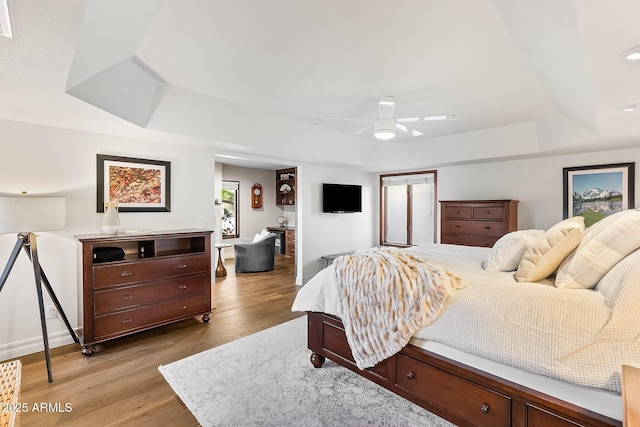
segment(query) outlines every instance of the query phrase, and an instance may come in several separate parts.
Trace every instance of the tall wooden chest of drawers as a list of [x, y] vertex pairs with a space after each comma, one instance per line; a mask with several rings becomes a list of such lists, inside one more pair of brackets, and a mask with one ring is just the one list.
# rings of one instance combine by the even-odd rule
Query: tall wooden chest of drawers
[[[90, 235], [75, 236], [79, 240], [80, 263], [80, 291], [79, 312], [81, 328], [79, 334], [83, 354], [89, 355], [95, 352], [95, 344], [162, 325], [201, 315], [204, 322], [208, 322], [211, 309], [211, 231], [197, 230], [179, 230], [134, 236]], [[104, 255], [105, 251], [116, 256]]]
[[471, 246], [491, 247], [498, 239], [509, 232], [517, 230], [517, 200], [464, 200], [462, 201], [441, 201], [441, 243]]

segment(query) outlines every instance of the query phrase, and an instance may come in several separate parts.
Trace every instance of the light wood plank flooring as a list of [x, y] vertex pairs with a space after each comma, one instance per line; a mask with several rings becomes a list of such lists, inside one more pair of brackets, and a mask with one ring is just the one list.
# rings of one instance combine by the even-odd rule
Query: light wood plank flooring
[[[276, 268], [271, 272], [234, 275], [233, 258], [225, 263], [228, 273], [227, 278], [217, 279], [213, 289], [213, 310], [210, 322], [204, 325], [199, 318], [185, 321], [97, 346], [97, 352], [90, 357], [82, 356], [79, 345], [70, 345], [52, 350], [53, 383], [48, 384], [43, 352], [23, 357], [21, 397], [20, 401], [29, 405], [29, 412], [20, 415], [20, 424], [24, 426], [197, 426], [196, 420], [177, 398], [157, 369], [159, 365], [166, 364], [290, 320], [304, 314], [291, 312], [290, 308], [298, 288], [294, 281], [294, 261], [292, 257], [276, 256]], [[33, 404], [49, 404], [49, 411], [33, 412]], [[66, 403], [71, 404], [71, 411], [65, 412]]]

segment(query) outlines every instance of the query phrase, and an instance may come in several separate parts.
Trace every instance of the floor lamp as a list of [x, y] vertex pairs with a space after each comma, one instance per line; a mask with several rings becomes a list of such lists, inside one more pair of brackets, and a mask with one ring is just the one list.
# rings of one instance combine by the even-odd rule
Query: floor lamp
[[44, 231], [57, 230], [65, 228], [65, 198], [60, 198], [19, 196], [21, 197], [0, 197], [0, 233], [18, 232], [16, 243], [0, 278], [0, 292], [1, 292], [21, 250], [23, 249], [32, 263], [39, 306], [42, 332], [48, 377], [48, 382], [53, 382], [44, 303], [42, 287], [46, 289], [52, 301], [62, 318], [68, 330], [75, 342], [79, 344], [79, 339], [73, 330], [39, 262], [36, 237], [35, 231]]

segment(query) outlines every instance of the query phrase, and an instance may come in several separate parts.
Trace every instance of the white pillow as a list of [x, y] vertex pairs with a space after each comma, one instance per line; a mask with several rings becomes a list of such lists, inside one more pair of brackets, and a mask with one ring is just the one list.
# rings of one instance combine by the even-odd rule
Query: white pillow
[[624, 210], [600, 220], [585, 231], [582, 241], [574, 253], [567, 257], [559, 267], [555, 283], [556, 287], [563, 288], [583, 288], [587, 289], [594, 288], [606, 273], [625, 257], [640, 247], [640, 210]]
[[500, 238], [493, 246], [491, 251], [483, 266], [484, 270], [497, 271], [513, 271], [517, 269], [521, 259], [526, 251], [537, 238], [544, 234], [544, 230], [529, 229], [531, 230], [520, 230], [509, 233]]
[[253, 240], [252, 243], [255, 243], [264, 239], [270, 235], [271, 234], [268, 230], [264, 229], [261, 232], [255, 235]]
[[576, 216], [564, 220], [558, 223], [549, 229], [528, 248], [521, 260], [514, 278], [520, 282], [533, 282], [541, 280], [551, 275], [568, 255], [579, 245], [584, 231], [584, 218], [580, 216]]

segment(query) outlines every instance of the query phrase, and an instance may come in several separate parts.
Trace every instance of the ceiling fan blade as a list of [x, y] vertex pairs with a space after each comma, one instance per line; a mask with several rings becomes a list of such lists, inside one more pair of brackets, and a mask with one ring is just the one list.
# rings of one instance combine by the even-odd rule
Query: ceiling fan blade
[[352, 118], [338, 117], [326, 116], [322, 116], [324, 117], [320, 117], [314, 118], [311, 122], [311, 123], [316, 124], [320, 124], [324, 122], [325, 121], [355, 121], [368, 122], [372, 122], [372, 119]]
[[419, 136], [423, 135], [423, 133], [414, 129], [410, 128], [405, 125], [401, 123], [396, 122], [396, 128], [401, 131], [406, 133], [412, 136]]
[[372, 127], [375, 124], [371, 123], [365, 127], [360, 129], [353, 132], [352, 131], [352, 135], [357, 136], [358, 136], [364, 133]]
[[399, 122], [406, 123], [410, 122], [429, 121], [456, 120], [456, 114], [443, 114], [441, 115], [430, 115], [422, 116], [406, 117], [395, 119]]
[[384, 119], [392, 119], [394, 111], [395, 106], [395, 102], [393, 97], [389, 96], [382, 96], [379, 101], [379, 118]]

